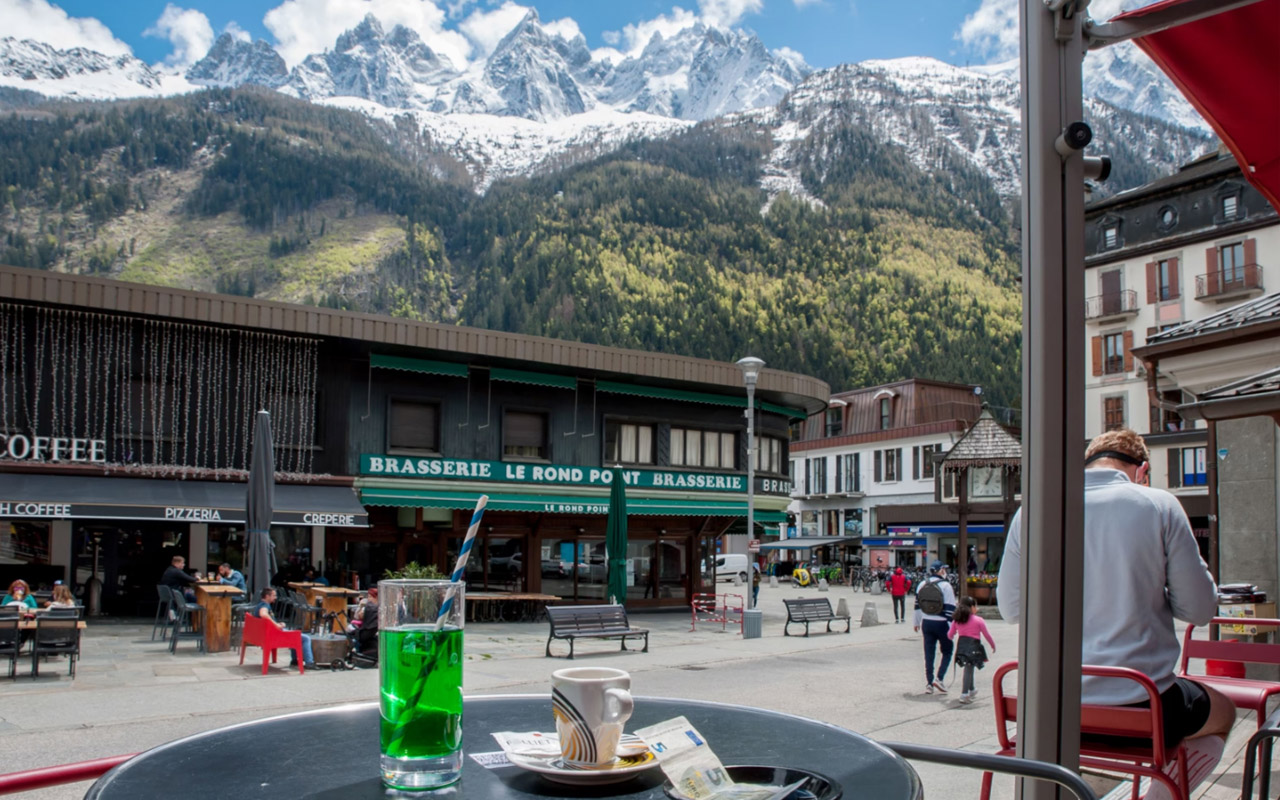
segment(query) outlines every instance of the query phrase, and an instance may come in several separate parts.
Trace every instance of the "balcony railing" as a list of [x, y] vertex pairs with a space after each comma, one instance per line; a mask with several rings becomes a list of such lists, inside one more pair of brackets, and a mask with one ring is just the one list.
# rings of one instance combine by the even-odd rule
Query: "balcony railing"
[[1249, 264], [1240, 267], [1215, 270], [1206, 274], [1196, 275], [1196, 298], [1213, 300], [1234, 298], [1246, 294], [1263, 290], [1263, 271], [1261, 265]]
[[1136, 290], [1122, 290], [1091, 297], [1086, 300], [1086, 320], [1096, 320], [1138, 313], [1139, 308]]

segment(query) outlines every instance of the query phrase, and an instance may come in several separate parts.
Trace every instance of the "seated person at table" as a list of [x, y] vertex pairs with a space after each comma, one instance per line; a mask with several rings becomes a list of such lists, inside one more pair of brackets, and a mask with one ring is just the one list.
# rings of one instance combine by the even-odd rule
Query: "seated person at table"
[[312, 583], [329, 587], [330, 583], [323, 575], [318, 575], [314, 567], [308, 567], [304, 574], [304, 582]]
[[354, 628], [356, 651], [371, 655], [376, 659], [378, 644], [378, 591], [375, 587], [370, 589], [367, 597], [360, 602], [352, 624]]
[[53, 589], [52, 598], [46, 607], [51, 608], [76, 608], [78, 605], [68, 586], [64, 585], [61, 581], [57, 581]]
[[17, 579], [11, 583], [7, 593], [0, 600], [0, 605], [6, 606], [15, 605], [33, 609], [37, 609], [37, 603], [30, 591], [29, 585], [21, 579]]
[[189, 587], [197, 582], [197, 579], [185, 571], [185, 558], [181, 556], [173, 556], [171, 566], [166, 569], [159, 583], [165, 586], [182, 591], [186, 600], [194, 602], [196, 598], [193, 591]]
[[247, 591], [246, 582], [244, 576], [240, 571], [236, 570], [228, 563], [224, 562], [218, 567], [219, 583], [221, 584], [234, 586], [242, 591]]
[[[254, 607], [250, 613], [255, 616], [265, 620], [280, 630], [288, 630], [287, 626], [275, 621], [271, 608], [277, 597], [276, 591], [272, 588], [267, 588], [260, 593], [260, 600]], [[305, 668], [314, 668], [313, 652], [310, 635], [302, 632], [301, 639]], [[291, 661], [291, 666], [297, 666], [296, 652], [292, 652]]]

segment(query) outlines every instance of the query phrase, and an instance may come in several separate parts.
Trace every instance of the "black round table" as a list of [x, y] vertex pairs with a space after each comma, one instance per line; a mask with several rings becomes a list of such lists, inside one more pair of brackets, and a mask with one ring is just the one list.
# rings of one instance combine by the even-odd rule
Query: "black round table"
[[[378, 767], [379, 710], [375, 702], [304, 712], [227, 727], [181, 739], [150, 750], [102, 775], [85, 796], [97, 800], [140, 800], [144, 798], [269, 798], [273, 800], [299, 798], [356, 800], [387, 797], [466, 798], [473, 800], [514, 800], [518, 798], [624, 798], [628, 800], [665, 800], [660, 766], [619, 784], [591, 787], [566, 787], [511, 765], [489, 770], [467, 756], [459, 784], [433, 792], [393, 793], [382, 788]], [[920, 800], [923, 796], [919, 778], [906, 760], [865, 737], [829, 724], [777, 712], [689, 700], [637, 697], [628, 731], [683, 715], [702, 733], [725, 765], [749, 764], [797, 768], [822, 774], [843, 786], [845, 800]], [[464, 751], [469, 754], [501, 751], [491, 732], [553, 730], [550, 696], [538, 695], [467, 696], [464, 706]]]

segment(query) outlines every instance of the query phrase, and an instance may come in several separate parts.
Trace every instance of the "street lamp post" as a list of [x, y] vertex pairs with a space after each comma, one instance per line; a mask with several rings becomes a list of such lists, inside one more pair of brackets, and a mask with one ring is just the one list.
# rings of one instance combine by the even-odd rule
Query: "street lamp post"
[[743, 638], [759, 638], [761, 634], [761, 622], [759, 609], [753, 607], [754, 565], [751, 558], [749, 541], [754, 537], [754, 481], [756, 448], [754, 422], [754, 393], [759, 373], [765, 362], [761, 359], [748, 356], [735, 363], [742, 370], [747, 393], [747, 434], [748, 438], [747, 471], [747, 517], [748, 559], [747, 582], [744, 605]]

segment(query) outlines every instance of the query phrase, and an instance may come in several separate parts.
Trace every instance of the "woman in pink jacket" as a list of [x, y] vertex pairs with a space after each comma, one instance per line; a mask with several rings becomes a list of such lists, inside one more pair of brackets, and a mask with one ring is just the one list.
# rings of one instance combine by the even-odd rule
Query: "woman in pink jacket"
[[984, 637], [991, 647], [992, 654], [996, 651], [996, 646], [983, 619], [976, 614], [976, 601], [967, 595], [960, 600], [954, 613], [952, 623], [948, 632], [948, 637], [957, 640], [955, 663], [959, 666], [963, 666], [962, 693], [958, 702], [966, 704], [971, 703], [976, 696], [976, 689], [974, 685], [974, 669], [982, 667], [987, 658], [978, 636]]

